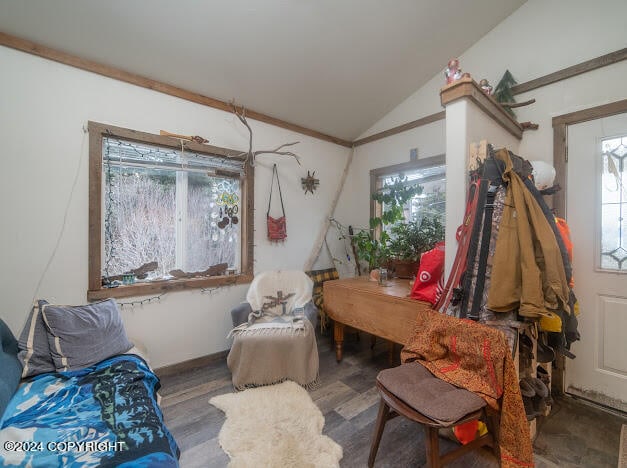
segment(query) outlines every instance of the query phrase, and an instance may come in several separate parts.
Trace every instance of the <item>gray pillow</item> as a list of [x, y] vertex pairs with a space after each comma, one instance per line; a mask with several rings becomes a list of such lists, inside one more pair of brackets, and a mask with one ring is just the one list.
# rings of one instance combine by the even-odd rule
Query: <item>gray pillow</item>
[[124, 353], [134, 346], [128, 339], [119, 312], [117, 304], [112, 298], [101, 302], [78, 306], [63, 306], [46, 304], [41, 308], [44, 321], [48, 329], [48, 337], [51, 356], [57, 371], [78, 370], [99, 362], [111, 356]]
[[42, 318], [41, 309], [48, 302], [44, 300], [39, 300], [34, 303], [27, 320], [21, 333], [18, 342], [19, 350], [18, 357], [23, 367], [22, 374], [22, 378], [55, 371], [55, 366], [50, 353], [47, 330]]
[[19, 383], [22, 367], [17, 357], [18, 351], [18, 343], [8, 326], [0, 318], [0, 420]]

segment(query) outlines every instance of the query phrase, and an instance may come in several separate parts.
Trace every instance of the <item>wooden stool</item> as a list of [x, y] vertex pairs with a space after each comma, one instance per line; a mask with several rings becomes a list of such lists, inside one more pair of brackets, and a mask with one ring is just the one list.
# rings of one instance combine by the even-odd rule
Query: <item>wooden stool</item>
[[[487, 413], [486, 402], [474, 393], [456, 387], [435, 377], [423, 365], [413, 362], [380, 372], [376, 381], [381, 397], [379, 410], [368, 462], [368, 467], [373, 468], [376, 456], [385, 425], [388, 420], [400, 415], [424, 426], [425, 434], [427, 467], [439, 467], [471, 450], [487, 445], [491, 446], [498, 460], [498, 447], [494, 441], [499, 439], [495, 432], [497, 426], [494, 414]], [[443, 455], [439, 455], [439, 442], [438, 429], [450, 427], [481, 418], [485, 420], [490, 432], [471, 442]]]

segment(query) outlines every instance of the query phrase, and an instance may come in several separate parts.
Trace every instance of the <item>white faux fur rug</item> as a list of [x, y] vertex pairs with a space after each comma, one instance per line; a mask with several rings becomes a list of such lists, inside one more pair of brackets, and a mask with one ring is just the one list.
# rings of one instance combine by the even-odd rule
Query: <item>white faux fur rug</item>
[[324, 417], [312, 400], [306, 390], [294, 382], [288, 381], [279, 384], [250, 389], [241, 392], [221, 395], [210, 399], [210, 403], [226, 413], [226, 420], [219, 434], [219, 443], [231, 459], [229, 468], [266, 467], [338, 467], [343, 454], [342, 448], [330, 438], [321, 434], [324, 423]]

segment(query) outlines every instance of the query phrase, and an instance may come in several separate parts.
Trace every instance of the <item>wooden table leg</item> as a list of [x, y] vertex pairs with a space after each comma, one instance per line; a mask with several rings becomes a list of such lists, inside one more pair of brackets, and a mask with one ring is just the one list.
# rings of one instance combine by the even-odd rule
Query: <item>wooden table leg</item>
[[338, 363], [342, 360], [342, 353], [344, 337], [344, 324], [343, 324], [335, 320], [334, 325], [334, 337], [336, 353], [336, 359]]
[[394, 356], [395, 346], [394, 342], [390, 341], [389, 343], [388, 341], [388, 361], [390, 365], [391, 366], [392, 366], [394, 362]]

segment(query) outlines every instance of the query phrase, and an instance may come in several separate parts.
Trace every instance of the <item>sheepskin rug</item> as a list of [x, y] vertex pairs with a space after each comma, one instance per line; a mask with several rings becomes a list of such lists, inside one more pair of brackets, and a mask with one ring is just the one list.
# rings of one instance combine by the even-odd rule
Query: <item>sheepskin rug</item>
[[226, 413], [226, 420], [219, 434], [219, 443], [231, 459], [229, 468], [266, 467], [338, 467], [343, 454], [342, 448], [328, 436], [322, 435], [324, 420], [322, 413], [313, 402], [306, 390], [291, 380], [279, 384], [249, 389], [240, 392], [215, 396], [208, 402]]

